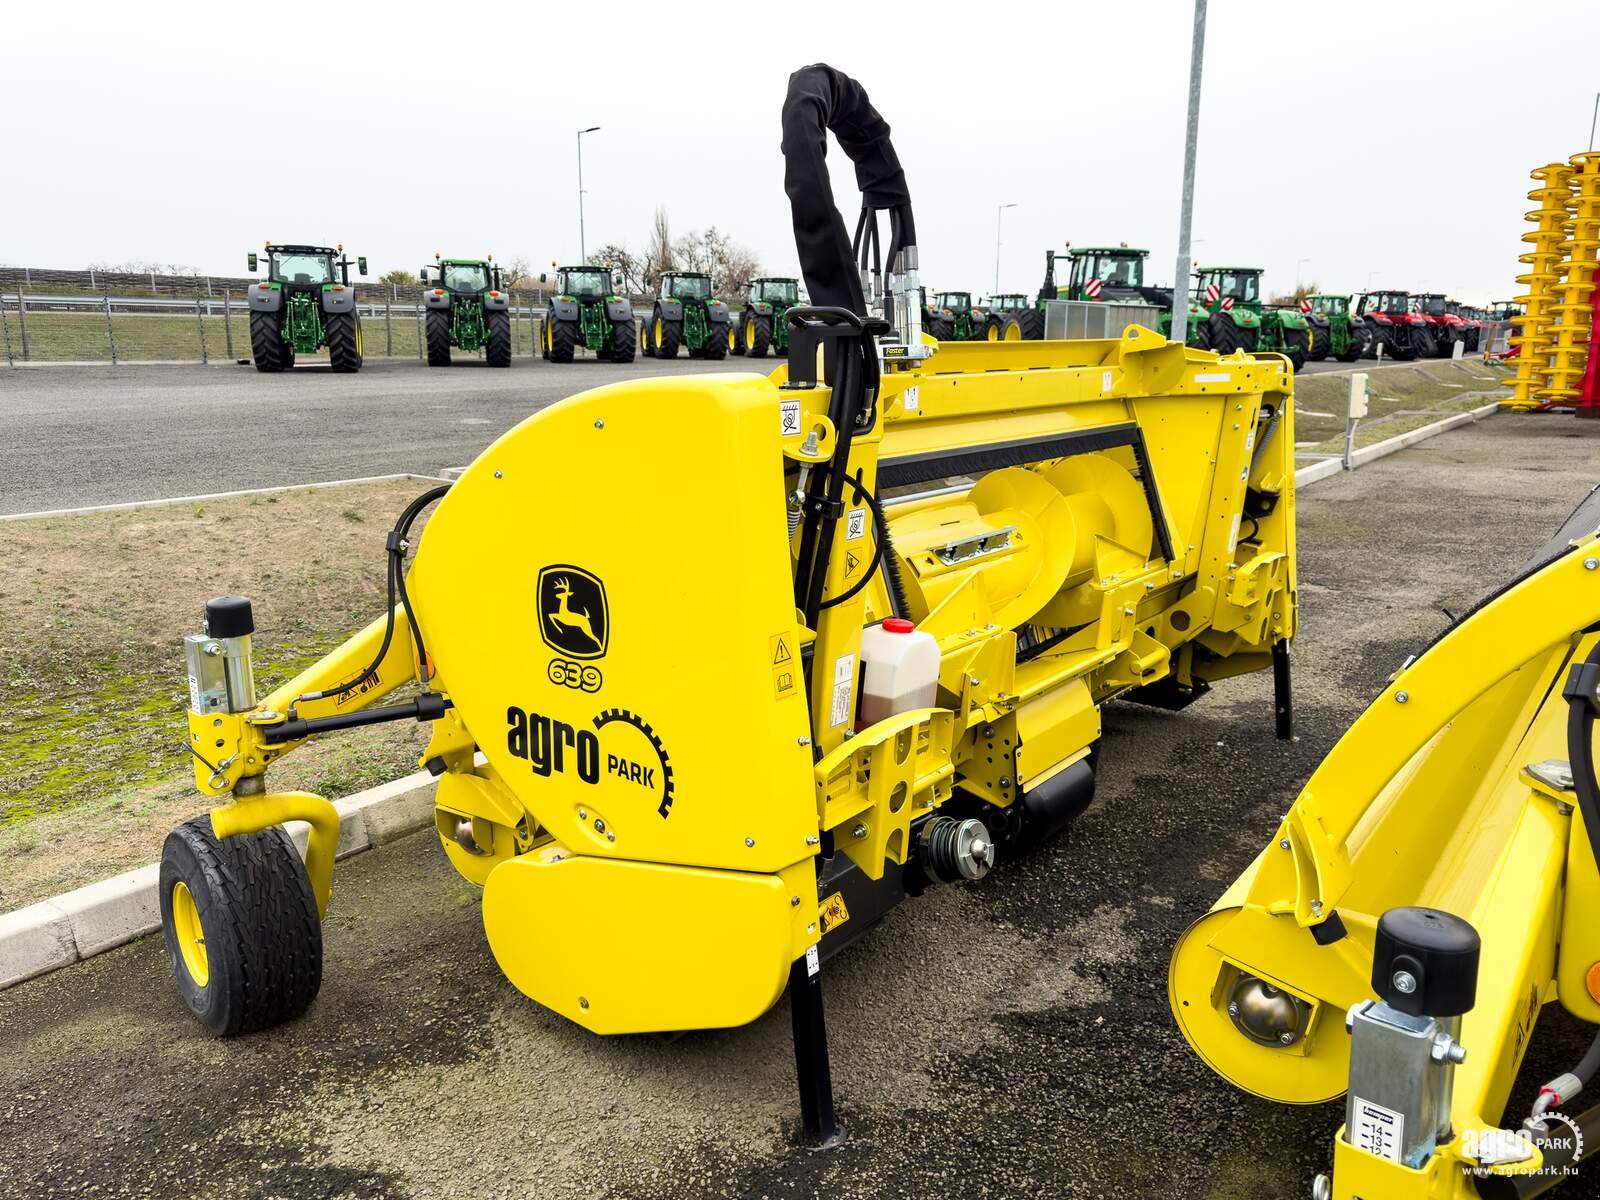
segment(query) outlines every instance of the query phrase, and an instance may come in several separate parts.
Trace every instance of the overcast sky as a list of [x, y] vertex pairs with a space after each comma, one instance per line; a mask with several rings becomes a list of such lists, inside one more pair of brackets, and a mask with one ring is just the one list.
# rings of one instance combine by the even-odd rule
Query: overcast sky
[[[1123, 241], [1152, 250], [1151, 282], [1174, 277], [1192, 3], [1185, 0], [1117, 4], [703, 4], [542, 4], [113, 4], [83, 1], [53, 6], [9, 4], [0, 33], [6, 80], [0, 262], [55, 268], [143, 258], [235, 274], [263, 240], [342, 242], [379, 271], [416, 266], [433, 253], [570, 261], [578, 254], [575, 129], [602, 126], [583, 140], [588, 242], [643, 246], [653, 208], [664, 205], [677, 233], [713, 224], [750, 246], [774, 274], [798, 271], [781, 177], [779, 110], [790, 70], [824, 60], [860, 79], [889, 123], [913, 193], [925, 283], [987, 294], [995, 283], [996, 206], [1006, 202], [999, 290], [1036, 290], [1046, 247]], [[1593, 0], [1456, 0], [1446, 5], [1366, 0], [1329, 4], [1212, 0], [1207, 38], [1194, 230], [1197, 259], [1265, 267], [1268, 289], [1289, 289], [1298, 272], [1330, 291], [1386, 285], [1447, 292], [1474, 304], [1512, 296], [1531, 167], [1585, 149], [1599, 76], [1600, 4]], [[851, 222], [858, 207], [848, 162], [831, 150], [840, 205]]]

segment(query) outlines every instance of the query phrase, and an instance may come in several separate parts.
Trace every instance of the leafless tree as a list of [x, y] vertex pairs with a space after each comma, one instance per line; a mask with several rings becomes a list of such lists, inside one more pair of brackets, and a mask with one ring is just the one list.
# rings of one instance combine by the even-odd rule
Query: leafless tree
[[519, 256], [511, 260], [509, 264], [501, 264], [502, 286], [509, 291], [529, 285], [532, 281], [532, 266], [527, 256]]
[[631, 295], [647, 294], [649, 289], [646, 283], [647, 265], [643, 258], [620, 243], [609, 243], [599, 247], [589, 255], [588, 263], [592, 265], [607, 266], [622, 277], [622, 290]]
[[643, 273], [645, 290], [653, 290], [662, 272], [676, 268], [675, 249], [672, 239], [668, 215], [664, 207], [658, 206], [655, 211], [648, 239]]
[[713, 226], [686, 234], [675, 243], [674, 251], [680, 269], [702, 271], [711, 274], [714, 294], [731, 302], [740, 294], [748, 280], [761, 272], [760, 262], [753, 252]]

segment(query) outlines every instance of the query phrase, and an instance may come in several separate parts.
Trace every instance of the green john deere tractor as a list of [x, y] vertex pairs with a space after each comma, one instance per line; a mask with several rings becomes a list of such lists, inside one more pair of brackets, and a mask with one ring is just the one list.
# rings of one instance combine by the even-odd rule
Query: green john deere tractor
[[644, 353], [660, 358], [675, 358], [681, 345], [691, 358], [722, 359], [728, 352], [731, 326], [727, 305], [713, 297], [711, 276], [703, 272], [669, 271], [662, 274], [652, 313], [643, 330]]
[[998, 322], [991, 317], [987, 334], [993, 340], [1035, 340], [1043, 338], [1045, 330], [1045, 305], [1049, 300], [1170, 305], [1170, 295], [1144, 284], [1144, 266], [1149, 252], [1122, 244], [1115, 247], [1090, 246], [1071, 248], [1062, 256], [1070, 263], [1067, 283], [1058, 286], [1056, 279], [1057, 251], [1047, 251], [1045, 276], [1034, 306], [1009, 311]]
[[1331, 354], [1341, 362], [1355, 362], [1364, 354], [1371, 335], [1367, 326], [1360, 322], [1353, 322], [1349, 294], [1319, 294], [1307, 296], [1311, 309], [1309, 320], [1315, 340], [1311, 356], [1315, 362]]
[[728, 353], [759, 358], [766, 356], [769, 347], [776, 356], [786, 355], [788, 347], [788, 330], [784, 314], [799, 303], [799, 280], [776, 276], [751, 279], [743, 309], [736, 322], [730, 324], [728, 335]]
[[[1283, 353], [1297, 372], [1305, 365], [1310, 344], [1307, 317], [1296, 308], [1265, 308], [1262, 302], [1260, 268], [1209, 267], [1197, 269], [1189, 307], [1189, 344], [1225, 354], [1237, 351]], [[1161, 333], [1170, 337], [1171, 321], [1170, 310], [1161, 317]]]
[[979, 340], [985, 337], [985, 323], [981, 315], [974, 311], [971, 294], [962, 290], [935, 293], [931, 307], [924, 307], [923, 330], [938, 341], [958, 341]]
[[617, 293], [620, 286], [619, 279], [603, 266], [561, 266], [556, 273], [555, 294], [549, 302], [542, 344], [542, 357], [554, 363], [572, 363], [576, 348], [582, 346], [593, 352], [598, 360], [621, 363], [634, 361], [636, 354], [636, 330], [630, 301]]
[[990, 341], [1001, 340], [1006, 318], [1017, 312], [1032, 308], [1032, 302], [1026, 294], [995, 294], [989, 298], [982, 324], [983, 336]]
[[[268, 262], [267, 280], [248, 288], [252, 355], [258, 372], [273, 373], [294, 367], [297, 354], [312, 353], [326, 346], [333, 371], [343, 373], [359, 371], [363, 360], [363, 342], [354, 289], [349, 277], [350, 260], [344, 256], [342, 244], [333, 248], [295, 244], [275, 245], [269, 242], [264, 246]], [[252, 274], [259, 269], [259, 254], [252, 252], [246, 258]], [[356, 260], [359, 275], [368, 272], [364, 255]]]
[[423, 288], [426, 352], [429, 367], [451, 365], [451, 347], [468, 352], [483, 350], [489, 367], [509, 368], [512, 360], [512, 330], [508, 296], [501, 288], [500, 270], [489, 256], [480, 260], [442, 259], [436, 252], [434, 264], [423, 266], [419, 273]]

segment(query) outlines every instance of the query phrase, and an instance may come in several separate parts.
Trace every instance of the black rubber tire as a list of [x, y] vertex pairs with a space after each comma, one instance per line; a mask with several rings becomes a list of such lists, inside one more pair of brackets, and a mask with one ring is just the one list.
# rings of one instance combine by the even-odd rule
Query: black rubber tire
[[1435, 347], [1433, 357], [1438, 358], [1452, 358], [1454, 344], [1460, 337], [1459, 331], [1452, 329], [1440, 332], [1435, 339]]
[[771, 316], [756, 314], [746, 318], [743, 336], [739, 339], [743, 347], [743, 352], [754, 358], [766, 358], [772, 343], [772, 325]]
[[550, 358], [549, 340], [551, 323], [547, 315], [542, 325], [539, 336], [541, 357], [547, 362]]
[[1022, 340], [1043, 340], [1045, 325], [1045, 313], [1038, 309], [1021, 309], [1007, 316], [1001, 328], [1000, 341]]
[[748, 313], [742, 312], [735, 317], [731, 318], [728, 337], [728, 355], [741, 357], [746, 354], [744, 342], [745, 327], [749, 318]]
[[1479, 348], [1481, 329], [1477, 328], [1471, 328], [1465, 331], [1464, 340], [1464, 353], [1473, 353], [1477, 352]]
[[1305, 367], [1308, 356], [1309, 329], [1285, 329], [1283, 331], [1284, 353], [1288, 358], [1293, 369], [1297, 374]]
[[574, 352], [579, 342], [579, 329], [577, 321], [555, 320], [550, 323], [549, 360], [559, 364], [569, 364], [574, 361]]
[[1198, 324], [1193, 328], [1192, 339], [1189, 344], [1194, 348], [1205, 350], [1213, 349], [1211, 342], [1211, 328], [1209, 320]]
[[1392, 358], [1394, 345], [1393, 336], [1386, 328], [1375, 323], [1363, 322], [1366, 334], [1361, 353], [1362, 359], [1376, 359], [1381, 347], [1384, 357]]
[[1242, 349], [1252, 353], [1256, 348], [1257, 330], [1241, 328], [1228, 314], [1218, 312], [1212, 314], [1208, 322], [1211, 349], [1220, 354], [1230, 354]]
[[1307, 361], [1320, 362], [1326, 360], [1331, 350], [1331, 326], [1308, 320], [1307, 327], [1308, 339]]
[[682, 326], [680, 322], [661, 321], [660, 338], [655, 348], [656, 357], [660, 359], [668, 359], [677, 357], [682, 339]]
[[[165, 841], [159, 871], [159, 902], [168, 958], [186, 1005], [197, 1019], [222, 1037], [268, 1029], [303, 1014], [318, 994], [322, 977], [323, 941], [321, 923], [314, 894], [293, 841], [281, 826], [220, 841], [212, 832], [209, 816], [201, 816], [175, 829]], [[206, 959], [206, 983], [198, 983], [186, 965], [173, 920], [173, 896], [179, 882], [187, 888], [198, 912]]]
[[609, 359], [615, 363], [632, 363], [636, 356], [636, 346], [637, 330], [631, 317], [612, 323], [612, 345]]
[[941, 342], [954, 340], [955, 331], [953, 320], [939, 316], [931, 316], [925, 323], [924, 330], [928, 335]]
[[354, 373], [360, 370], [363, 360], [361, 337], [358, 318], [354, 312], [324, 313], [325, 338], [332, 370], [336, 373]]
[[265, 373], [277, 373], [292, 365], [292, 357], [286, 362], [286, 352], [289, 348], [282, 338], [281, 325], [281, 311], [273, 313], [257, 311], [250, 312], [250, 333], [252, 354], [257, 371]]
[[727, 357], [731, 324], [710, 324], [709, 334], [701, 349], [701, 356], [708, 360], [723, 360]]
[[512, 363], [512, 344], [511, 315], [509, 310], [490, 310], [486, 319], [488, 338], [485, 349], [487, 365], [494, 368], [509, 368]]
[[451, 365], [451, 348], [449, 332], [450, 316], [449, 311], [438, 309], [427, 309], [424, 316], [427, 362], [430, 367], [447, 367]]
[[651, 332], [652, 320], [640, 320], [638, 335], [638, 345], [639, 353], [646, 357], [652, 357], [654, 353], [654, 347], [651, 338]]

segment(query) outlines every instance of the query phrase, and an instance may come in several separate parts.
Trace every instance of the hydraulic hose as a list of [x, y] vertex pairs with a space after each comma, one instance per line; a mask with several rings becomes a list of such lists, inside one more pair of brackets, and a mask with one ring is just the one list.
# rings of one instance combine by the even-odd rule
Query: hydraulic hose
[[[901, 251], [914, 250], [916, 239], [909, 193], [903, 169], [890, 140], [890, 126], [873, 107], [862, 84], [826, 64], [813, 64], [792, 73], [782, 115], [785, 190], [790, 200], [798, 258], [812, 304], [846, 308], [860, 316], [869, 315], [855, 252], [877, 256], [876, 213], [884, 210], [890, 213], [891, 235], [887, 265], [890, 272], [897, 271], [896, 257]], [[830, 129], [853, 164], [863, 204], [853, 245], [841, 215], [834, 206], [826, 161], [826, 134]]]

